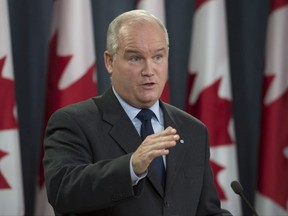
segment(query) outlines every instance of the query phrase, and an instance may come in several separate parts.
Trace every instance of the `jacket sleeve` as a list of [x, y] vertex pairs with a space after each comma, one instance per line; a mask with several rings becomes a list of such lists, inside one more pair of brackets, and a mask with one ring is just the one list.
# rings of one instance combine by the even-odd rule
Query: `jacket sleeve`
[[[94, 162], [91, 145], [82, 129], [82, 127], [71, 115], [62, 110], [54, 113], [51, 117], [47, 125], [44, 143], [44, 157], [43, 161], [44, 165], [45, 181], [49, 203], [50, 202], [56, 212], [62, 213], [96, 211], [100, 209], [112, 207], [121, 201], [136, 198], [135, 190], [132, 186], [129, 168], [129, 164], [131, 153], [111, 159], [108, 158]], [[137, 187], [138, 192], [141, 187]], [[97, 133], [93, 136], [99, 136]]]

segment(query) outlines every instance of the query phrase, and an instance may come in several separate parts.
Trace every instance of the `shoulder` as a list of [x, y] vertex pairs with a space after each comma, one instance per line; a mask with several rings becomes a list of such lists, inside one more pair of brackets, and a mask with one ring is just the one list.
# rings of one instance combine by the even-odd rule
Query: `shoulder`
[[61, 108], [55, 111], [51, 116], [49, 120], [50, 122], [53, 121], [71, 121], [83, 122], [87, 122], [93, 118], [97, 118], [97, 115], [98, 117], [100, 112], [99, 108], [95, 102], [95, 100], [99, 100], [99, 97], [95, 97], [83, 101], [68, 105]]
[[68, 105], [59, 109], [52, 114], [51, 118], [53, 119], [66, 116], [66, 118], [71, 118], [78, 121], [85, 122], [85, 121], [89, 122], [92, 120], [90, 119], [99, 120], [103, 117], [104, 114], [108, 115], [108, 116], [112, 114], [110, 113], [121, 112], [121, 107], [111, 88], [105, 92], [101, 95], [76, 103]]
[[90, 114], [94, 114], [98, 112], [100, 112], [108, 107], [107, 103], [115, 103], [116, 99], [113, 93], [111, 89], [108, 89], [104, 94], [81, 101], [80, 102], [68, 105], [57, 110], [55, 113], [70, 113], [74, 115], [80, 114], [83, 115], [84, 113], [88, 115]]
[[164, 108], [164, 112], [168, 112], [166, 113], [177, 122], [179, 121], [187, 123], [192, 123], [200, 126], [205, 127], [205, 126], [201, 121], [185, 111], [170, 104], [166, 104], [168, 103], [161, 102], [161, 106], [163, 110]]
[[98, 97], [94, 97], [80, 102], [68, 105], [57, 110], [56, 113], [59, 112], [63, 112], [76, 114], [79, 113], [83, 113], [84, 110], [85, 112], [93, 110], [95, 112], [97, 110], [97, 106], [95, 102], [93, 101], [97, 100]]

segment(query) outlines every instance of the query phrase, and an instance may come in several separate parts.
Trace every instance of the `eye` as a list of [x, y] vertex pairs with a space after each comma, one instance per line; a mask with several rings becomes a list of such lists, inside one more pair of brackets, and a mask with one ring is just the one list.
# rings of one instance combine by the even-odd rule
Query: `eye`
[[163, 56], [161, 55], [157, 55], [154, 57], [154, 61], [159, 62], [162, 60]]
[[129, 61], [133, 62], [137, 62], [141, 60], [142, 59], [138, 56], [131, 56], [130, 58], [129, 56]]

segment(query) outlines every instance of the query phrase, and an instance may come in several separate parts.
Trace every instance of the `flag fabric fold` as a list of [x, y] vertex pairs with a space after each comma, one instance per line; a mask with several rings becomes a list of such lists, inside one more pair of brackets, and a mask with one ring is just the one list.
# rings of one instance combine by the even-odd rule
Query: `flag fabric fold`
[[256, 209], [260, 215], [267, 215], [288, 216], [288, 135], [287, 131], [288, 121], [288, 117], [287, 113], [288, 107], [288, 60], [287, 62], [288, 50], [288, 0], [271, 0], [270, 15], [269, 14], [266, 42], [266, 56], [263, 86], [263, 96], [261, 126], [261, 137], [259, 158], [258, 189], [256, 196]]
[[17, 117], [16, 95], [14, 77], [10, 31], [9, 21], [8, 4], [7, 0], [1, 0], [0, 3], [0, 215], [24, 215], [24, 200], [22, 176], [21, 155], [20, 150], [19, 129]]
[[[52, 32], [49, 49], [49, 61], [46, 92], [46, 101], [44, 127], [45, 128], [48, 120], [52, 113], [61, 107], [93, 97], [98, 95], [96, 73], [96, 61], [94, 41], [91, 3], [90, 0], [54, 0], [53, 11]], [[39, 182], [37, 188], [37, 197], [36, 202], [35, 215], [54, 215], [51, 207], [48, 203], [47, 198], [42, 163], [40, 169]]]
[[149, 11], [156, 16], [165, 24], [166, 24], [165, 7], [165, 1], [163, 0], [156, 0], [158, 1], [152, 0], [137, 0], [137, 8]]
[[210, 138], [211, 157], [210, 161], [214, 176], [214, 181], [221, 201], [222, 207], [228, 209], [234, 215], [241, 215], [241, 202], [238, 196], [234, 194], [230, 187], [230, 183], [234, 180], [238, 180], [237, 149], [235, 138], [235, 133], [232, 109], [232, 97], [229, 64], [228, 44], [226, 24], [225, 0], [197, 0], [196, 4], [193, 22], [192, 38], [190, 51], [189, 66], [189, 73], [187, 101], [186, 111], [202, 121], [207, 126]]

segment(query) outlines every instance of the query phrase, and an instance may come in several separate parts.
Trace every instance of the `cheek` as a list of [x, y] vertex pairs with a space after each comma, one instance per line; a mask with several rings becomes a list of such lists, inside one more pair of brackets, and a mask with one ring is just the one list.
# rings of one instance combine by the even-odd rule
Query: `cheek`
[[120, 76], [126, 77], [124, 78], [128, 81], [127, 82], [137, 79], [137, 77], [141, 75], [141, 67], [140, 67], [136, 65], [131, 65], [128, 63], [124, 65], [121, 68], [121, 72]]
[[160, 79], [164, 81], [168, 80], [168, 66], [166, 65], [162, 65], [162, 66], [158, 68]]
[[115, 81], [121, 85], [121, 88], [126, 88], [133, 85], [137, 80], [138, 78], [138, 74], [135, 69], [130, 67], [124, 66], [120, 67], [119, 66], [118, 70], [114, 72], [113, 77], [114, 75], [114, 83]]

